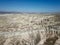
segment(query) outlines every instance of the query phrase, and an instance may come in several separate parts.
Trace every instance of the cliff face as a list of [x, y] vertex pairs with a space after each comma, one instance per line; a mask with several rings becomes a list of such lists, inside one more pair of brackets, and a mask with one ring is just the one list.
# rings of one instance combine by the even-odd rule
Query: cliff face
[[34, 14], [6, 14], [2, 16], [0, 16], [0, 45], [56, 45], [57, 44], [58, 45], [57, 42], [60, 42], [59, 40], [60, 38], [60, 19], [59, 21], [60, 17], [59, 15], [48, 15]]

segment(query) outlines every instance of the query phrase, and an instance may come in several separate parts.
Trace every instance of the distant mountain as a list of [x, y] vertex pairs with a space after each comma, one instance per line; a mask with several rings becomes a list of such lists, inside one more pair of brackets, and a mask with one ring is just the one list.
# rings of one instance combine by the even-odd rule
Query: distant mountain
[[4, 11], [0, 11], [0, 14], [25, 14], [23, 13], [30, 14], [51, 14], [55, 15], [56, 14], [60, 15], [60, 12], [16, 12], [10, 11], [12, 12]]
[[25, 14], [23, 13], [30, 14], [40, 14], [40, 12], [18, 12], [10, 11], [12, 12], [4, 11], [0, 11], [0, 14]]
[[60, 12], [42, 12], [39, 14], [54, 14], [55, 15], [56, 14], [60, 14]]
[[0, 11], [0, 14], [20, 14], [18, 13], [22, 14], [22, 12], [8, 12]]

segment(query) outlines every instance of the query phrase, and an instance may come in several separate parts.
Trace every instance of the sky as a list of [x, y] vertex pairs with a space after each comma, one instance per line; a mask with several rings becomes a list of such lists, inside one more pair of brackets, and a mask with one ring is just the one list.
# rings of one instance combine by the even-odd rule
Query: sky
[[9, 11], [22, 12], [60, 12], [60, 0], [0, 0], [0, 11]]

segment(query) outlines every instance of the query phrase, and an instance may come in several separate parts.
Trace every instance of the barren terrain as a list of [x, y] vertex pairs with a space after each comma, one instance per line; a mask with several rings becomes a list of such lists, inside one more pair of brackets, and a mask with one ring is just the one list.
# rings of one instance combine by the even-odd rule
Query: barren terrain
[[60, 43], [60, 16], [56, 14], [57, 15], [47, 14], [0, 14], [0, 45], [60, 45], [59, 41]]

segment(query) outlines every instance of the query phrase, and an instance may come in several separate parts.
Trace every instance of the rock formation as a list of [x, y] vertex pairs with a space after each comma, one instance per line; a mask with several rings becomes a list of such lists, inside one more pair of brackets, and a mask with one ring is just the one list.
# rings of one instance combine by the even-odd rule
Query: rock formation
[[[60, 17], [59, 15], [48, 15], [34, 14], [14, 14], [16, 15], [12, 14], [7, 14], [5, 15], [0, 16], [0, 45], [59, 45], [60, 44], [59, 42], [60, 42], [59, 38], [60, 40], [60, 19], [59, 21]], [[59, 44], [57, 44], [58, 42]]]

